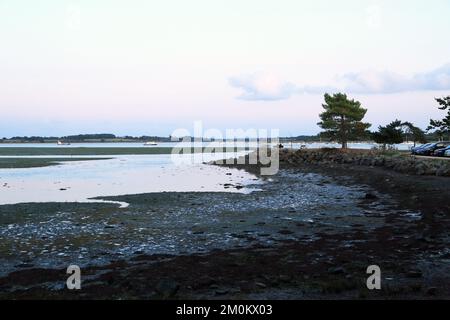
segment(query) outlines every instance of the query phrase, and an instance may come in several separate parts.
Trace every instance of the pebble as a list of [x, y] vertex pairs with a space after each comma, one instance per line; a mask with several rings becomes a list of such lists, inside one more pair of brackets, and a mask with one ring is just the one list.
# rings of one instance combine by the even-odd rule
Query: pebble
[[337, 275], [338, 274], [343, 274], [345, 273], [345, 269], [342, 267], [332, 267], [328, 269], [328, 271], [329, 273]]

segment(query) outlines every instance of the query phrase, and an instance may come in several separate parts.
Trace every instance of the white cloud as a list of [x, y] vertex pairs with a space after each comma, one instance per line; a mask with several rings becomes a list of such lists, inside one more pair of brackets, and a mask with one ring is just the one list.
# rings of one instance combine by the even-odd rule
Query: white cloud
[[295, 85], [289, 82], [282, 81], [274, 75], [257, 73], [257, 74], [247, 75], [229, 78], [230, 85], [234, 87], [242, 90], [242, 93], [236, 98], [244, 100], [255, 100], [264, 101], [283, 100], [289, 98], [298, 91]]
[[283, 81], [276, 77], [265, 74], [256, 74], [231, 78], [230, 83], [233, 87], [241, 89], [244, 92], [237, 98], [244, 100], [256, 100], [265, 101], [284, 100], [290, 98], [292, 95], [305, 93], [312, 94], [323, 94], [326, 92], [330, 93], [339, 91], [356, 94], [386, 94], [413, 91], [450, 90], [450, 63], [429, 72], [417, 73], [409, 77], [386, 71], [385, 72], [367, 71], [346, 74], [336, 76], [336, 83], [333, 85], [323, 85], [319, 86], [313, 85], [298, 86], [288, 81]]
[[450, 64], [448, 64], [429, 72], [421, 73], [417, 73], [409, 77], [404, 76], [389, 72], [375, 72], [371, 71], [355, 73], [351, 73], [338, 77], [338, 80], [341, 84], [340, 88], [347, 92], [353, 93], [370, 94], [377, 94], [396, 93], [410, 91], [446, 90], [450, 90]]

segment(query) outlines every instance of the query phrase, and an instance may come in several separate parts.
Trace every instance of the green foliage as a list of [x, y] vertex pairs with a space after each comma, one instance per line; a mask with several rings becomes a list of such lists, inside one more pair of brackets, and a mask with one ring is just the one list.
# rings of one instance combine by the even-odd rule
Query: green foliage
[[378, 132], [373, 133], [373, 139], [376, 143], [383, 144], [384, 149], [388, 145], [397, 144], [403, 142], [403, 132], [401, 128], [402, 124], [401, 120], [396, 120], [385, 126], [378, 126]]
[[404, 134], [406, 138], [407, 141], [412, 140], [416, 145], [416, 142], [421, 143], [426, 143], [427, 141], [426, 137], [425, 132], [411, 123], [409, 122], [405, 122], [401, 125], [405, 128], [404, 130]]
[[434, 99], [437, 101], [439, 105], [439, 109], [444, 111], [448, 110], [446, 116], [441, 120], [436, 120], [430, 119], [430, 124], [427, 129], [427, 131], [435, 130], [433, 131], [442, 139], [445, 134], [449, 135], [450, 131], [450, 96], [446, 96], [448, 97], [438, 98]]
[[325, 104], [322, 105], [325, 110], [320, 116], [321, 121], [317, 124], [326, 131], [321, 133], [321, 136], [341, 143], [343, 148], [347, 148], [348, 141], [362, 138], [368, 134], [368, 129], [371, 125], [362, 121], [367, 111], [367, 109], [362, 108], [360, 102], [348, 99], [346, 94], [338, 93], [333, 95], [325, 94]]
[[409, 122], [403, 122], [398, 119], [385, 126], [378, 126], [378, 132], [374, 132], [372, 135], [373, 139], [376, 143], [383, 144], [383, 148], [386, 149], [386, 145], [390, 145], [402, 143], [405, 140], [411, 139], [415, 142], [425, 143], [426, 141], [425, 133], [419, 128], [415, 126]]
[[105, 133], [103, 134], [86, 134], [72, 135], [63, 137], [63, 140], [72, 141], [80, 141], [98, 139], [96, 140], [109, 139], [113, 139], [117, 137], [113, 134], [109, 134]]

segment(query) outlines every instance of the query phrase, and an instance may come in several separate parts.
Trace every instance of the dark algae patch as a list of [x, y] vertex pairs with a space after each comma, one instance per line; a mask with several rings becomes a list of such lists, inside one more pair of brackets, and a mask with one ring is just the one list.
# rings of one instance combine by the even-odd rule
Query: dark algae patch
[[0, 169], [11, 168], [22, 168], [43, 167], [57, 165], [63, 162], [76, 161], [83, 161], [102, 160], [106, 160], [110, 158], [0, 158]]

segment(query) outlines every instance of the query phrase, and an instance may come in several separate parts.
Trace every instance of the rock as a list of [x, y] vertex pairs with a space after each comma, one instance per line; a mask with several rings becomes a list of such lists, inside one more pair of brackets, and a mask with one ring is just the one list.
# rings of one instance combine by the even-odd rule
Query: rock
[[277, 232], [280, 234], [287, 235], [293, 234], [293, 232], [289, 230], [284, 229]]
[[367, 200], [374, 200], [379, 198], [374, 194], [369, 192], [370, 193], [366, 193], [364, 197]]
[[415, 170], [416, 174], [419, 175], [424, 175], [426, 171], [426, 169], [425, 165], [421, 162], [420, 163], [416, 165]]
[[215, 290], [215, 294], [218, 295], [224, 295], [228, 293], [229, 291], [229, 290], [222, 288], [218, 288], [220, 289]]
[[291, 277], [287, 275], [279, 275], [278, 279], [282, 282], [289, 282], [291, 279]]
[[179, 289], [179, 284], [175, 281], [171, 279], [161, 279], [157, 284], [155, 288], [156, 291], [164, 298], [169, 298], [175, 296]]
[[218, 288], [219, 287], [215, 284], [216, 282], [216, 281], [213, 277], [207, 276], [200, 278], [197, 282], [198, 285], [202, 287], [206, 287], [217, 286], [214, 288]]
[[344, 274], [346, 272], [344, 268], [342, 267], [332, 267], [328, 269], [328, 272], [335, 275], [340, 274]]
[[429, 287], [428, 289], [427, 287], [426, 293], [427, 295], [434, 296], [436, 295], [438, 290], [437, 289], [436, 287]]
[[20, 264], [15, 266], [15, 267], [20, 268], [30, 268], [34, 266], [33, 264], [29, 263], [22, 263]]
[[444, 164], [443, 164], [437, 168], [436, 172], [436, 176], [449, 176], [450, 172], [450, 167], [448, 165]]
[[406, 276], [409, 278], [421, 278], [422, 276], [422, 272], [419, 270], [412, 270], [408, 271]]

